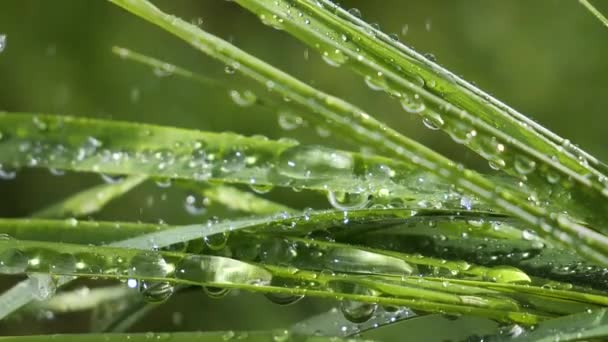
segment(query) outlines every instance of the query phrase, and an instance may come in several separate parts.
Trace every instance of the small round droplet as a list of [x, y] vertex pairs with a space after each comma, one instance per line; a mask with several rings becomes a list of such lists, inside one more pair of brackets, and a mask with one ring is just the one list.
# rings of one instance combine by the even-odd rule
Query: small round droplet
[[22, 251], [12, 248], [3, 250], [0, 254], [0, 273], [5, 274], [17, 274], [24, 273], [28, 266], [28, 258]]

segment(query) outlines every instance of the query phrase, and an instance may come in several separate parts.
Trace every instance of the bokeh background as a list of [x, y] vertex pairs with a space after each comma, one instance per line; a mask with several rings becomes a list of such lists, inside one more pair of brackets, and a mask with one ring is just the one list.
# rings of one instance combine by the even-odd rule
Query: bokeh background
[[[226, 74], [223, 65], [208, 58], [174, 37], [102, 0], [1, 0], [0, 5], [0, 33], [7, 36], [7, 46], [0, 56], [0, 111], [41, 112], [134, 121], [213, 131], [232, 131], [247, 135], [262, 134], [271, 138], [290, 137], [309, 143], [346, 147], [338, 136], [320, 137], [310, 125], [287, 132], [280, 128], [275, 113], [236, 106], [224, 88], [204, 86], [172, 76], [160, 78], [149, 68], [120, 59], [111, 53], [111, 47], [118, 45], [166, 60], [207, 76], [232, 82], [238, 90], [247, 87], [256, 93], [266, 91], [236, 75]], [[431, 53], [439, 63], [604, 160], [608, 159], [604, 126], [608, 125], [608, 31], [575, 0], [457, 0], [391, 0], [373, 1], [352, 0], [341, 2], [346, 7], [360, 9], [366, 21], [379, 23], [385, 32], [398, 34], [402, 41], [423, 53]], [[321, 89], [354, 102], [398, 130], [469, 166], [488, 171], [484, 162], [455, 144], [442, 133], [425, 129], [418, 119], [400, 109], [399, 105], [384, 95], [369, 90], [360, 77], [344, 68], [334, 68], [323, 62], [319, 55], [285, 33], [262, 25], [256, 17], [232, 2], [216, 0], [166, 0], [153, 2], [163, 9], [193, 22], [268, 62]], [[154, 331], [279, 328], [332, 306], [331, 302], [308, 299], [289, 307], [272, 305], [261, 295], [241, 294], [214, 301], [199, 292], [177, 295], [133, 327], [133, 331]], [[101, 180], [97, 175], [67, 174], [59, 178], [44, 170], [22, 170], [15, 180], [0, 181], [0, 217], [20, 217]], [[230, 217], [240, 215], [210, 206], [207, 215], [192, 217], [183, 208], [185, 194], [177, 189], [159, 189], [153, 184], [145, 184], [92, 218], [176, 223], [203, 222], [210, 216]], [[82, 332], [88, 329], [89, 313], [54, 316], [41, 315], [34, 320], [17, 318], [0, 323], [0, 334], [21, 334], [51, 332]], [[492, 329], [493, 323], [477, 320], [449, 320], [442, 318], [423, 318], [408, 327], [412, 339], [425, 339], [445, 327], [446, 338], [453, 338], [475, 326]], [[276, 190], [270, 197], [297, 207], [325, 207], [325, 200], [313, 194], [302, 193], [297, 196]], [[377, 333], [389, 339], [405, 336], [394, 327]], [[608, 2], [594, 1], [601, 11], [608, 14]], [[5, 289], [17, 279], [5, 279], [1, 283]], [[180, 312], [183, 319], [176, 323], [174, 312]]]

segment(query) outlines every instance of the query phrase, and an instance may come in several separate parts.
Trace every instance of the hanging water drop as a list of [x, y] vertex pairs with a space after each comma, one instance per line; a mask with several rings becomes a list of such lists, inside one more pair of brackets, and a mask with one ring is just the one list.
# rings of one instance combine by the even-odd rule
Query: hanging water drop
[[256, 184], [252, 183], [248, 185], [252, 191], [259, 194], [265, 194], [269, 192], [274, 188], [273, 185], [269, 184]]
[[417, 114], [423, 112], [426, 108], [423, 102], [418, 94], [413, 95], [415, 96], [410, 96], [406, 94], [403, 94], [402, 99], [400, 102], [403, 109], [407, 112]]
[[232, 99], [234, 103], [242, 107], [247, 107], [252, 105], [256, 103], [257, 99], [257, 97], [254, 93], [249, 90], [247, 90], [240, 92], [236, 90], [230, 90], [229, 93], [230, 98]]
[[24, 273], [28, 266], [28, 258], [22, 251], [12, 248], [8, 248], [10, 249], [5, 249], [0, 252], [0, 273], [5, 274], [19, 274]]
[[350, 8], [348, 11], [348, 13], [358, 18], [361, 18], [362, 16], [362, 15], [359, 9], [355, 8]]
[[344, 317], [349, 321], [353, 323], [363, 323], [369, 320], [373, 315], [377, 309], [377, 304], [347, 300], [340, 303], [340, 309]]
[[143, 297], [146, 302], [151, 303], [160, 303], [164, 302], [171, 297], [174, 292], [174, 287], [171, 283], [167, 282], [161, 282], [147, 281], [143, 280], [139, 282], [139, 290]]
[[184, 201], [184, 207], [188, 214], [195, 216], [205, 215], [209, 201], [207, 197], [201, 197], [195, 194], [187, 195]]
[[278, 117], [278, 122], [280, 127], [285, 130], [293, 130], [301, 126], [304, 122], [304, 121], [301, 116], [296, 115], [289, 111], [280, 111]]
[[341, 210], [352, 210], [361, 209], [365, 207], [369, 202], [369, 197], [367, 193], [351, 193], [337, 192], [331, 191], [327, 193], [329, 203], [335, 208]]
[[423, 124], [428, 128], [432, 130], [439, 130], [444, 124], [444, 122], [440, 115], [435, 113], [431, 113], [423, 118]]
[[518, 156], [515, 158], [514, 165], [515, 171], [522, 175], [526, 175], [531, 173], [532, 172], [533, 172], [536, 167], [536, 163], [532, 160], [526, 157], [522, 156]]
[[207, 236], [206, 235], [203, 239], [207, 247], [211, 249], [212, 250], [222, 250], [226, 245], [228, 240], [229, 234], [228, 232], [224, 232]]

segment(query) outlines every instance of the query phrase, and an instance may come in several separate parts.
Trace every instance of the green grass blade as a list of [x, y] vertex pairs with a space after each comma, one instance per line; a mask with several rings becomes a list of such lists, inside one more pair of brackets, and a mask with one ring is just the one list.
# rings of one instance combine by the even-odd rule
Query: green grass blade
[[587, 0], [579, 0], [579, 3], [583, 5], [586, 9], [600, 21], [604, 26], [608, 27], [608, 19]]
[[[499, 187], [473, 171], [464, 169], [446, 158], [403, 136], [374, 119], [370, 115], [346, 102], [321, 92], [284, 73], [222, 40], [176, 17], [164, 13], [146, 1], [111, 0], [112, 2], [185, 40], [199, 50], [222, 61], [236, 70], [264, 84], [277, 93], [286, 97], [308, 109], [317, 116], [325, 119], [338, 132], [350, 137], [363, 144], [373, 144], [381, 153], [408, 161], [426, 170], [447, 182], [452, 183], [525, 221], [538, 233], [564, 245], [573, 247], [581, 254], [604, 265], [608, 265], [608, 239], [595, 231], [577, 223], [564, 214], [554, 215], [545, 208], [527, 201], [528, 195], [514, 189]], [[597, 204], [605, 203], [601, 200]]]
[[[442, 201], [443, 195], [436, 193], [440, 190], [449, 192], [449, 186], [438, 183], [431, 175], [422, 175], [415, 165], [317, 146], [303, 146], [293, 142], [277, 141], [226, 133], [210, 133], [198, 131], [113, 121], [42, 115], [2, 113], [0, 117], [0, 130], [14, 130], [17, 134], [7, 134], [0, 144], [0, 163], [5, 167], [15, 168], [31, 166], [111, 174], [145, 175], [154, 177], [247, 184], [253, 186], [297, 187], [312, 190], [373, 195], [382, 198], [401, 198], [407, 201], [427, 200], [433, 202]], [[460, 207], [459, 200], [455, 198], [451, 205]], [[426, 182], [418, 182], [421, 176]]]

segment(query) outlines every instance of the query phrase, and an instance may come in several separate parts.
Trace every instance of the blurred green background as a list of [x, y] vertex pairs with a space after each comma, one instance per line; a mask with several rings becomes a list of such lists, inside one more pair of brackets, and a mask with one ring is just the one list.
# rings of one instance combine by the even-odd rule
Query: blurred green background
[[[149, 68], [122, 60], [111, 53], [111, 47], [118, 45], [169, 61], [210, 77], [223, 79], [233, 83], [237, 89], [247, 88], [260, 93], [266, 91], [237, 75], [226, 74], [222, 65], [197, 52], [183, 42], [102, 0], [1, 0], [0, 5], [0, 34], [7, 35], [7, 46], [0, 56], [0, 111], [40, 112], [143, 122], [214, 131], [234, 131], [245, 135], [262, 134], [272, 138], [288, 137], [311, 143], [348, 148], [337, 136], [319, 137], [311, 125], [287, 132], [278, 126], [276, 113], [235, 106], [224, 89], [204, 86], [171, 76], [159, 77]], [[604, 160], [608, 159], [603, 128], [607, 123], [608, 93], [608, 31], [575, 0], [459, 0], [374, 1], [353, 0], [341, 2], [344, 6], [359, 8], [367, 21], [379, 23], [385, 32], [398, 34], [401, 40], [421, 52], [433, 54], [439, 63]], [[486, 171], [486, 164], [440, 133], [426, 129], [418, 119], [400, 109], [399, 104], [367, 88], [361, 78], [344, 68], [334, 68], [323, 62], [319, 55], [286, 34], [262, 25], [255, 16], [226, 0], [165, 0], [153, 2], [163, 9], [193, 22], [268, 62], [321, 89], [355, 103], [402, 132], [470, 166]], [[261, 296], [243, 294], [220, 300], [210, 300], [201, 293], [191, 293], [174, 298], [133, 328], [138, 331], [280, 328], [332, 305], [328, 302], [307, 299], [289, 308], [272, 305]], [[98, 176], [69, 174], [59, 178], [43, 170], [22, 170], [14, 181], [0, 181], [0, 217], [23, 216], [87, 186], [103, 182]], [[228, 217], [240, 214], [211, 207], [206, 216], [192, 217], [183, 209], [184, 193], [175, 189], [161, 189], [146, 183], [93, 218], [175, 223], [202, 222], [212, 215]], [[73, 332], [88, 330], [88, 315], [76, 314], [47, 319], [0, 322], [0, 333]], [[325, 207], [325, 200], [316, 195], [272, 191], [271, 197], [297, 207]], [[467, 323], [441, 320], [431, 323], [451, 325], [446, 338], [466, 329]], [[432, 332], [421, 318], [412, 336], [422, 340]], [[183, 312], [184, 320], [178, 325], [171, 317], [175, 311]], [[594, 1], [602, 12], [608, 13], [608, 2]], [[3, 288], [11, 284], [13, 280], [3, 281]]]

